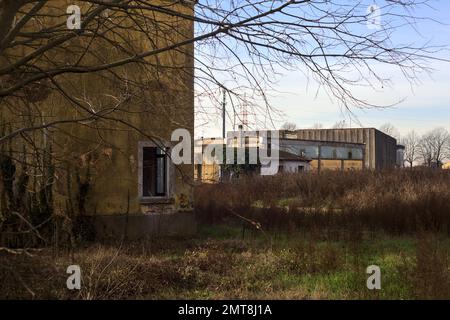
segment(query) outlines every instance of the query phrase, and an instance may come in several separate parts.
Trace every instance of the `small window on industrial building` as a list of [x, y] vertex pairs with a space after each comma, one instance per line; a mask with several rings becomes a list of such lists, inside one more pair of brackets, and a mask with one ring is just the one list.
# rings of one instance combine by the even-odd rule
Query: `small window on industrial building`
[[141, 150], [141, 187], [142, 185], [141, 195], [143, 198], [160, 197], [167, 197], [167, 150], [164, 150], [159, 147], [151, 146], [144, 146]]
[[353, 154], [350, 150], [348, 153], [348, 159], [352, 159], [353, 158]]
[[304, 166], [298, 166], [298, 172], [303, 172], [305, 168]]
[[305, 157], [306, 155], [306, 150], [304, 149], [300, 149], [300, 156]]
[[337, 159], [338, 158], [338, 154], [336, 149], [333, 149], [332, 154], [333, 159]]

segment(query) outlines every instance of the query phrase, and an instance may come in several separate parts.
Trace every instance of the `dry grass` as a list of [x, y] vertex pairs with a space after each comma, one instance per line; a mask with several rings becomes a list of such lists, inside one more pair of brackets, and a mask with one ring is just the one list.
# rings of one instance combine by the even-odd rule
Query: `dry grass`
[[450, 172], [438, 170], [397, 170], [383, 172], [363, 171], [341, 172], [326, 172], [319, 174], [280, 175], [271, 177], [256, 177], [244, 179], [231, 183], [199, 186], [196, 191], [195, 207], [199, 219], [207, 223], [221, 223], [237, 215], [248, 218], [259, 223], [267, 230], [296, 230], [301, 229], [312, 230], [316, 229], [332, 235], [335, 230], [351, 230], [355, 235], [364, 231], [373, 232], [381, 231], [396, 235], [408, 233], [413, 234], [420, 232], [442, 232], [450, 234]]
[[[149, 252], [147, 243], [113, 246], [99, 245], [77, 250], [72, 260], [69, 255], [54, 257], [49, 249], [35, 256], [2, 254], [2, 265], [0, 269], [0, 299], [197, 299], [201, 298], [212, 299], [409, 299], [421, 298], [450, 299], [449, 240], [431, 235], [418, 238], [393, 238], [385, 237], [375, 240], [337, 242], [325, 241], [318, 242], [306, 237], [279, 239], [270, 243], [263, 238], [243, 239], [199, 238], [187, 241], [171, 239], [161, 239], [161, 245]], [[71, 264], [80, 264], [82, 272], [82, 290], [70, 291], [65, 287], [66, 277], [65, 269]], [[382, 290], [376, 292], [367, 290], [365, 268], [372, 264], [380, 265], [382, 272]], [[164, 243], [171, 243], [164, 249]]]
[[[176, 298], [197, 299], [326, 299], [450, 299], [450, 240], [449, 236], [450, 208], [450, 171], [428, 171], [404, 170], [388, 172], [331, 172], [316, 174], [250, 178], [227, 184], [199, 186], [196, 191], [196, 207], [198, 219], [203, 223], [199, 235], [189, 239], [156, 239], [134, 243], [107, 245], [96, 244], [77, 249], [71, 254], [54, 254], [51, 249], [18, 254], [0, 250], [0, 299], [172, 299]], [[66, 267], [76, 263], [82, 268], [82, 290], [73, 292], [66, 289]], [[380, 266], [382, 271], [382, 291], [369, 291], [366, 287], [366, 267], [374, 264]]]

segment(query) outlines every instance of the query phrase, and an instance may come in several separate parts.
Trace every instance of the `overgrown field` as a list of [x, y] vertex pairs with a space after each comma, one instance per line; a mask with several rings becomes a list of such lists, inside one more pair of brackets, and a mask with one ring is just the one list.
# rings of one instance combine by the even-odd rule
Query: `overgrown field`
[[[28, 255], [8, 255], [1, 253], [2, 264], [0, 270], [0, 298], [39, 299], [241, 299], [249, 298], [265, 299], [450, 299], [449, 251], [450, 239], [432, 235], [423, 235], [417, 238], [380, 236], [376, 239], [357, 241], [317, 241], [306, 235], [279, 236], [271, 242], [259, 236], [242, 238], [240, 230], [227, 227], [208, 227], [195, 239], [157, 239], [143, 243], [111, 246], [94, 245], [76, 250], [73, 256], [63, 252], [56, 256], [48, 249]], [[66, 287], [66, 267], [72, 264], [80, 265], [82, 272], [82, 287], [80, 291], [69, 291]], [[374, 264], [381, 268], [381, 291], [369, 291], [366, 286], [366, 267]]]
[[[151, 238], [135, 243], [82, 243], [73, 251], [56, 251], [51, 248], [12, 253], [0, 249], [0, 298], [7, 299], [165, 299], [169, 298], [212, 299], [450, 299], [450, 172], [440, 171], [405, 170], [388, 172], [334, 172], [286, 176], [243, 178], [232, 183], [199, 186], [196, 190], [196, 212], [200, 223], [198, 235], [190, 238]], [[80, 265], [82, 272], [82, 287], [80, 291], [69, 291], [66, 287], [66, 267], [73, 264]], [[374, 264], [381, 268], [381, 290], [368, 291], [366, 268]]]
[[450, 170], [394, 170], [381, 172], [373, 171], [324, 172], [320, 174], [279, 175], [267, 177], [242, 178], [232, 183], [199, 186], [196, 191], [195, 206], [199, 219], [206, 223], [220, 223], [233, 217], [246, 218], [264, 230], [281, 231], [292, 231], [299, 230], [313, 231], [333, 237], [341, 234], [343, 230], [351, 231], [356, 238], [364, 232], [377, 233], [381, 231], [393, 235], [415, 234], [419, 232], [429, 232], [450, 234]]

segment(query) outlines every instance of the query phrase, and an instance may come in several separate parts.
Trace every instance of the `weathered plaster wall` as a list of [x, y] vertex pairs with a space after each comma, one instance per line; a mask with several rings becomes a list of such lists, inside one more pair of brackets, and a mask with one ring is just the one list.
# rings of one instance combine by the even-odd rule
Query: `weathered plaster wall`
[[[192, 203], [192, 191], [193, 165], [181, 165], [173, 170], [172, 199], [162, 204], [142, 204], [138, 197], [138, 141], [152, 141], [169, 144], [172, 131], [178, 128], [188, 129], [193, 137], [194, 122], [193, 67], [193, 44], [183, 47], [146, 58], [148, 64], [146, 70], [139, 64], [132, 64], [92, 74], [69, 74], [58, 76], [55, 80], [65, 90], [64, 94], [52, 92], [44, 99], [31, 106], [20, 101], [15, 101], [17, 108], [2, 108], [1, 119], [15, 119], [6, 130], [13, 130], [24, 125], [37, 125], [60, 119], [75, 120], [84, 118], [88, 113], [84, 108], [96, 112], [102, 111], [105, 118], [60, 125], [48, 130], [31, 132], [30, 137], [42, 151], [45, 144], [52, 144], [51, 154], [55, 165], [54, 204], [56, 213], [64, 214], [72, 210], [78, 211], [76, 203], [80, 183], [88, 183], [90, 187], [85, 199], [84, 213], [90, 215], [114, 215], [188, 211]], [[126, 19], [122, 22], [123, 29], [118, 31], [116, 39], [131, 52], [156, 49], [193, 36], [193, 22], [153, 12], [155, 23], [154, 34], [126, 29], [133, 23]], [[106, 63], [122, 58], [123, 54], [112, 48], [111, 44], [98, 40], [93, 44], [92, 55], [87, 55], [82, 62], [98, 58]], [[88, 39], [80, 37], [72, 40], [67, 46], [70, 50], [57, 49], [51, 52], [53, 62], [60, 62], [77, 60], [82, 46]], [[77, 1], [55, 0], [48, 9], [55, 17], [48, 19], [67, 19], [65, 11], [68, 4], [83, 4]], [[19, 136], [11, 145], [19, 152], [25, 143]], [[175, 4], [173, 8], [192, 15], [192, 8]], [[17, 49], [22, 56], [28, 51], [25, 47]], [[40, 111], [30, 115], [30, 109]], [[166, 4], [177, 2], [160, 0]]]

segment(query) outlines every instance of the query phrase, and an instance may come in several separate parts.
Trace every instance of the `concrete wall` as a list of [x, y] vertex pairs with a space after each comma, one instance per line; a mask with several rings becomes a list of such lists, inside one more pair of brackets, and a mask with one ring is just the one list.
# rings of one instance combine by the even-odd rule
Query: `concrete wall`
[[[166, 201], [142, 202], [139, 193], [139, 142], [152, 142], [169, 147], [177, 143], [170, 143], [171, 134], [175, 129], [184, 128], [190, 131], [192, 138], [194, 129], [194, 116], [193, 45], [186, 46], [146, 58], [147, 65], [133, 63], [107, 71], [85, 74], [70, 74], [57, 77], [59, 85], [64, 88], [67, 94], [84, 106], [98, 111], [104, 108], [114, 108], [118, 101], [122, 101], [115, 111], [107, 114], [111, 119], [99, 119], [90, 121], [67, 123], [45, 131], [37, 130], [29, 133], [28, 137], [41, 152], [48, 152], [50, 144], [56, 179], [53, 188], [54, 213], [60, 215], [78, 213], [79, 191], [81, 185], [89, 185], [84, 204], [83, 214], [101, 216], [163, 214], [192, 210], [192, 191], [193, 165], [178, 165], [170, 176], [171, 194]], [[56, 90], [52, 90], [49, 95], [31, 105], [12, 98], [7, 102], [15, 108], [10, 108], [5, 104], [1, 104], [0, 117], [2, 130], [6, 133], [24, 126], [37, 126], [57, 120], [72, 121], [86, 116], [85, 111]], [[131, 31], [125, 27], [134, 23], [123, 16], [121, 36], [116, 39], [130, 52], [139, 52], [158, 49], [193, 36], [194, 26], [192, 21], [152, 11], [151, 17], [161, 28], [150, 27], [145, 32]], [[124, 53], [111, 48], [111, 44], [98, 37], [93, 43], [81, 62], [86, 65], [100, 63], [95, 60], [98, 56], [105, 63], [124, 59]], [[90, 38], [76, 37], [66, 45], [71, 51], [56, 49], [48, 53], [49, 60], [58, 64], [73, 63], [78, 59], [83, 47]], [[79, 4], [84, 9], [81, 1], [58, 0], [42, 10], [51, 12], [53, 19], [65, 24], [67, 4]], [[35, 150], [19, 136], [7, 146], [16, 155], [27, 149], [29, 163], [43, 161], [34, 156]], [[193, 14], [192, 8], [175, 1], [160, 1], [172, 9], [179, 10], [186, 14]], [[14, 49], [19, 57], [29, 50], [25, 47]], [[44, 67], [47, 60], [41, 59], [37, 63]], [[46, 181], [35, 179], [38, 186]], [[35, 176], [42, 175], [40, 171], [36, 172]]]
[[396, 139], [378, 130], [375, 130], [376, 138], [376, 148], [375, 153], [376, 161], [376, 169], [395, 168], [397, 164], [397, 143]]
[[193, 213], [175, 213], [171, 215], [163, 214], [119, 216], [93, 216], [91, 220], [96, 230], [96, 238], [101, 239], [108, 239], [115, 240], [119, 239], [136, 240], [146, 239], [157, 236], [185, 236], [194, 234], [197, 229], [196, 221]]

